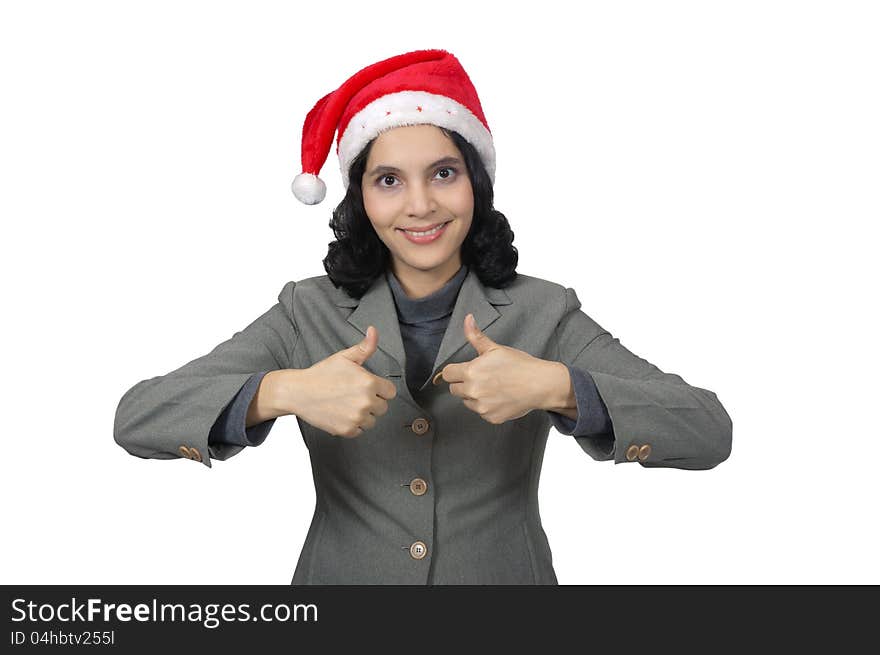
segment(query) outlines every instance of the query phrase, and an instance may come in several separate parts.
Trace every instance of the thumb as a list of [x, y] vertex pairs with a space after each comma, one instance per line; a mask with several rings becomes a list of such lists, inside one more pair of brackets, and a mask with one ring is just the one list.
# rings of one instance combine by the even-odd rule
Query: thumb
[[361, 365], [376, 351], [378, 340], [378, 333], [375, 327], [370, 325], [363, 340], [356, 344], [340, 352], [347, 359]]
[[464, 324], [464, 329], [466, 337], [476, 351], [478, 355], [481, 355], [497, 346], [491, 339], [482, 332], [476, 324], [473, 314], [469, 314], [465, 317]]

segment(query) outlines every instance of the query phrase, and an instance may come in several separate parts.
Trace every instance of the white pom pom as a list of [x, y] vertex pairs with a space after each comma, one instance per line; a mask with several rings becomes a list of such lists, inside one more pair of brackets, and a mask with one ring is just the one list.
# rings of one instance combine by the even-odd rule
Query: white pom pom
[[294, 178], [292, 185], [292, 190], [297, 199], [306, 204], [311, 205], [320, 203], [324, 198], [326, 194], [326, 187], [323, 181], [317, 175], [310, 173], [301, 173]]

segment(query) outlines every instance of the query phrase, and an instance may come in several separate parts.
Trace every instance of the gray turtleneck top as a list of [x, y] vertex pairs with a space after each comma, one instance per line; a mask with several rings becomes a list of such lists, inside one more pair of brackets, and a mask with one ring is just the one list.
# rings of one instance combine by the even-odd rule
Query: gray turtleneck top
[[[388, 270], [385, 274], [395, 302], [406, 359], [406, 382], [414, 397], [431, 372], [460, 289], [468, 270], [467, 265], [462, 265], [456, 274], [441, 288], [425, 297], [416, 299], [408, 297], [393, 272]], [[568, 366], [578, 410], [578, 419], [574, 420], [556, 412], [547, 410], [552, 423], [561, 434], [576, 436], [598, 436], [613, 437], [613, 429], [607, 409], [589, 373], [579, 368]], [[209, 443], [222, 443], [246, 446], [257, 446], [264, 442], [276, 418], [245, 429], [247, 411], [266, 371], [253, 374], [218, 418], [209, 434]]]

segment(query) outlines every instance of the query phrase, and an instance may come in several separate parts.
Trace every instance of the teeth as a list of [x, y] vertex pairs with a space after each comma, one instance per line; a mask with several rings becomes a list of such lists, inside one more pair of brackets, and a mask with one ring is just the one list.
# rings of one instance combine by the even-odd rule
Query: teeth
[[444, 227], [445, 223], [444, 223], [430, 230], [422, 232], [416, 232], [407, 230], [403, 230], [408, 234], [419, 237], [433, 234], [437, 232]]

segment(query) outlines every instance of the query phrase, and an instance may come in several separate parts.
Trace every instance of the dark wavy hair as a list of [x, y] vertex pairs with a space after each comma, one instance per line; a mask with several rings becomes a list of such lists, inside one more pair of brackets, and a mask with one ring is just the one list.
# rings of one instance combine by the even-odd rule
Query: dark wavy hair
[[[337, 240], [328, 244], [328, 252], [323, 262], [326, 273], [336, 287], [341, 287], [352, 297], [360, 298], [378, 276], [384, 273], [391, 261], [390, 251], [378, 236], [364, 209], [361, 183], [368, 156], [375, 139], [372, 139], [359, 154], [350, 167], [348, 188], [344, 198], [334, 211], [329, 224]], [[494, 192], [490, 178], [476, 149], [457, 132], [440, 128], [451, 139], [463, 155], [474, 196], [474, 207], [472, 224], [461, 246], [461, 262], [474, 271], [484, 285], [499, 288], [506, 287], [517, 278], [518, 250], [512, 245], [514, 234], [505, 216], [493, 207]]]

